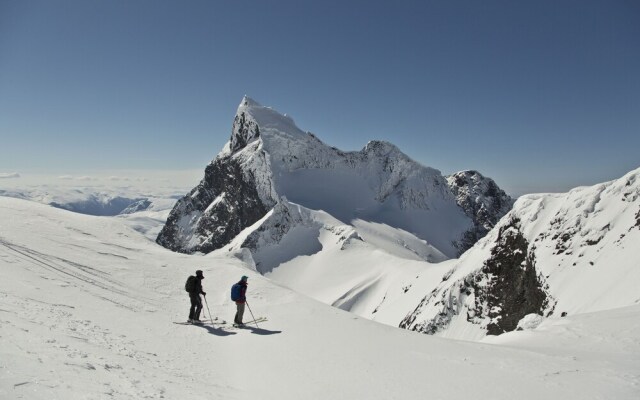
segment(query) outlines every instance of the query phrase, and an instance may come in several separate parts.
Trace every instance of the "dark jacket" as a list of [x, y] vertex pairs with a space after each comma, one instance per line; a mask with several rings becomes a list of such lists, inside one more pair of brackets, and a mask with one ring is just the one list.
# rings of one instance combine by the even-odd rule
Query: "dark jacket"
[[241, 281], [237, 283], [241, 286], [240, 292], [240, 296], [238, 300], [236, 300], [237, 305], [238, 304], [241, 304], [246, 303], [246, 299], [247, 283], [246, 281]]
[[197, 295], [201, 294], [206, 295], [206, 292], [203, 291], [202, 286], [202, 278], [196, 276], [196, 282], [194, 286], [194, 291], [189, 294], [193, 295]]

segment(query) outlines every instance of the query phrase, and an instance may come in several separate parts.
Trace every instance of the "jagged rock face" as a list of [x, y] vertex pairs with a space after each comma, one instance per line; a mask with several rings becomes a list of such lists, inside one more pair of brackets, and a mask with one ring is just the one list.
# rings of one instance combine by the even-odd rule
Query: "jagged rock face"
[[474, 308], [469, 311], [476, 315], [486, 315], [490, 320], [487, 326], [487, 335], [496, 335], [515, 330], [520, 320], [529, 314], [543, 315], [548, 306], [550, 299], [545, 291], [543, 278], [536, 273], [534, 253], [528, 253], [529, 244], [519, 229], [520, 220], [515, 219], [510, 224], [501, 227], [498, 236], [498, 243], [491, 251], [491, 256], [484, 264], [483, 268], [476, 274], [471, 282], [471, 287], [475, 294]]
[[230, 141], [231, 150], [234, 152], [243, 148], [250, 142], [260, 136], [260, 131], [257, 123], [253, 120], [247, 118], [247, 114], [245, 112], [241, 112], [234, 119]]
[[466, 232], [457, 245], [459, 251], [458, 254], [462, 254], [488, 233], [503, 216], [512, 208], [514, 200], [502, 190], [498, 186], [492, 179], [485, 177], [476, 171], [462, 171], [446, 177], [450, 189], [454, 195], [458, 204], [473, 221], [474, 227]]
[[187, 253], [200, 252], [207, 253], [227, 244], [246, 227], [254, 223], [264, 216], [270, 207], [261, 201], [251, 175], [246, 175], [243, 171], [240, 162], [232, 157], [223, 157], [215, 160], [207, 166], [204, 178], [199, 185], [177, 203], [157, 239], [157, 243], [172, 250]]

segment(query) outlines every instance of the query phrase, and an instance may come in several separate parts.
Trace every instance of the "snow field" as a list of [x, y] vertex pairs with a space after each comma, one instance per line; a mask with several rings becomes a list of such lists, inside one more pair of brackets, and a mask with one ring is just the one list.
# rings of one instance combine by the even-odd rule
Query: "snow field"
[[[515, 348], [440, 339], [381, 325], [302, 296], [251, 271], [239, 258], [218, 254], [187, 256], [162, 249], [116, 219], [80, 215], [21, 200], [0, 198], [0, 321], [0, 399], [136, 399], [143, 398], [246, 399], [251, 398], [276, 399], [384, 399], [422, 397], [437, 399], [466, 399], [470, 397], [501, 399], [555, 399], [638, 398], [638, 331], [627, 322], [640, 314], [638, 307], [631, 307], [614, 318], [595, 314], [590, 323], [578, 325], [582, 343], [596, 343], [610, 331], [602, 327], [614, 322], [616, 341], [624, 341], [626, 347], [603, 346], [596, 357], [583, 357], [585, 346], [576, 343], [573, 337], [558, 329], [544, 338], [545, 349], [528, 337], [532, 331], [513, 333]], [[183, 288], [185, 278], [199, 268], [204, 270], [208, 304], [213, 314], [229, 321], [236, 310], [228, 298], [230, 285], [244, 274], [250, 276], [248, 297], [255, 316], [268, 316], [269, 320], [259, 328], [234, 329], [218, 326], [184, 326], [171, 323], [185, 320], [189, 302]], [[564, 319], [562, 323], [572, 327], [574, 319]]]

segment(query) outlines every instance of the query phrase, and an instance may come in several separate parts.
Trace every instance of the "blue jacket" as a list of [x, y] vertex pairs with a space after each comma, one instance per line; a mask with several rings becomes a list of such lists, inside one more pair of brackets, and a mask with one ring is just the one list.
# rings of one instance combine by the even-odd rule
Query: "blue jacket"
[[237, 283], [241, 286], [240, 292], [240, 296], [238, 300], [236, 300], [236, 304], [241, 304], [246, 303], [246, 299], [247, 283], [246, 281], [241, 281]]

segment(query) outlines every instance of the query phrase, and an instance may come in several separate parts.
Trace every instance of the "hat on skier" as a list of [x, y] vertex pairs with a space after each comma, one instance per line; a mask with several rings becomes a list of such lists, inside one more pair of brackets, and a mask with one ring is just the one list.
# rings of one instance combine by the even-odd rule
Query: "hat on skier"
[[204, 279], [203, 272], [202, 270], [197, 270], [196, 272], [196, 276]]
[[242, 276], [241, 279], [241, 281], [246, 281], [248, 280], [248, 276]]

